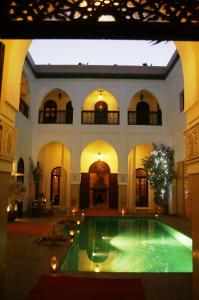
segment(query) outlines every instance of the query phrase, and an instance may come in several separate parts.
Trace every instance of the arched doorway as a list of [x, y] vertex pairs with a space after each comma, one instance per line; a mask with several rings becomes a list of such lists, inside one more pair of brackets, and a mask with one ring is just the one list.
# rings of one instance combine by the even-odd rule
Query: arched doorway
[[108, 197], [109, 199], [109, 181], [110, 169], [107, 163], [101, 161], [97, 161], [91, 165], [89, 169], [90, 177], [90, 204], [91, 208], [92, 206], [96, 208], [108, 208], [109, 204]]
[[136, 207], [148, 207], [148, 184], [146, 171], [142, 168], [138, 168], [137, 170], [136, 168]]
[[60, 185], [61, 171], [61, 167], [57, 167], [53, 169], [51, 173], [51, 188], [50, 199], [52, 204], [55, 205], [59, 205], [60, 201]]
[[137, 124], [142, 125], [148, 125], [149, 123], [149, 113], [150, 109], [148, 103], [144, 101], [140, 102], [139, 102], [136, 107], [136, 112]]
[[107, 163], [99, 160], [95, 162], [91, 165], [89, 169], [89, 173], [81, 173], [80, 196], [80, 208], [88, 208], [107, 209], [109, 208], [114, 209], [118, 209], [118, 185], [117, 174], [110, 174], [110, 168]]
[[44, 105], [44, 123], [56, 123], [57, 107], [57, 106], [56, 102], [52, 100], [48, 100]]

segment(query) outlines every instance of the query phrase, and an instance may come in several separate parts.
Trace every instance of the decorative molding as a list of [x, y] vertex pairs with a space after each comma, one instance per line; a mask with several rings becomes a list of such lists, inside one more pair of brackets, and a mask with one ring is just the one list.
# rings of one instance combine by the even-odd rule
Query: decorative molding
[[121, 185], [127, 185], [128, 183], [128, 174], [124, 173], [120, 173], [119, 175], [118, 173], [118, 184]]
[[16, 147], [17, 129], [15, 128], [10, 126], [1, 120], [0, 121], [0, 159], [2, 159], [7, 160], [11, 162], [14, 160]]
[[70, 176], [70, 180], [71, 184], [80, 184], [81, 180], [81, 174], [79, 173], [71, 173]]
[[187, 130], [184, 134], [185, 140], [185, 148], [186, 158], [187, 162], [191, 162], [194, 160], [199, 160], [199, 123], [197, 124], [191, 128]]

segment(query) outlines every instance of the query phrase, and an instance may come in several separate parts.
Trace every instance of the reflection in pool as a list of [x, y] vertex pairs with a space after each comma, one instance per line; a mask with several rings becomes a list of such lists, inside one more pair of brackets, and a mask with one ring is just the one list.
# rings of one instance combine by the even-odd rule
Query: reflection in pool
[[87, 217], [81, 226], [79, 235], [77, 234], [74, 242], [71, 246], [67, 254], [61, 269], [62, 272], [69, 271], [105, 272], [192, 272], [192, 240], [174, 229], [152, 218], [133, 218], [123, 217], [119, 218], [109, 217]]

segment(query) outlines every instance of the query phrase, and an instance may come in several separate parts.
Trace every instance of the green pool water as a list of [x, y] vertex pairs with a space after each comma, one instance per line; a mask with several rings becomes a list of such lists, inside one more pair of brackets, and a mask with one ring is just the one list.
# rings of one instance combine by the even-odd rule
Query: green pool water
[[68, 251], [61, 269], [62, 272], [71, 271], [103, 272], [192, 272], [192, 240], [174, 229], [153, 218], [131, 218], [123, 217], [119, 218], [97, 217], [86, 217], [80, 228], [80, 232], [76, 233], [75, 240]]

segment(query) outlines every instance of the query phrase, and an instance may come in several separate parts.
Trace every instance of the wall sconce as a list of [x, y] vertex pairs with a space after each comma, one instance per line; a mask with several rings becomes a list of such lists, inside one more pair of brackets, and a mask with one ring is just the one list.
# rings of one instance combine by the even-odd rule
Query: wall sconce
[[143, 101], [144, 99], [144, 97], [142, 93], [140, 95], [140, 101]]
[[99, 161], [103, 158], [102, 157], [100, 150], [100, 142], [99, 145], [99, 150], [97, 154], [97, 158]]
[[58, 270], [58, 260], [56, 256], [53, 256], [51, 259], [50, 266], [51, 272], [56, 273]]
[[104, 91], [100, 90], [99, 91], [99, 100], [102, 101], [103, 100], [103, 96], [102, 92]]
[[101, 153], [99, 152], [98, 151], [97, 158], [99, 161], [100, 161], [102, 157]]

